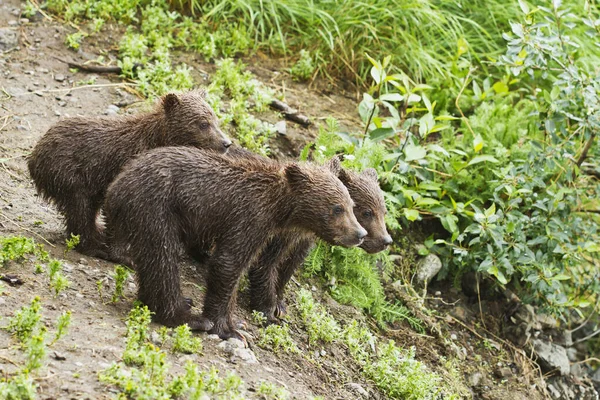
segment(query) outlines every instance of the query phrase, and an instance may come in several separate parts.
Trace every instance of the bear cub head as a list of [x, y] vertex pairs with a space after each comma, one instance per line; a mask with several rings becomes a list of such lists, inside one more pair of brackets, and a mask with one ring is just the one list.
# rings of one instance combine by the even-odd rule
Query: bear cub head
[[285, 168], [285, 174], [292, 193], [292, 197], [295, 204], [296, 216], [301, 226], [313, 232], [322, 239], [332, 244], [347, 247], [353, 247], [361, 244], [368, 232], [358, 223], [353, 211], [354, 203], [347, 189], [337, 177], [341, 168], [338, 158], [333, 158], [327, 165], [307, 168], [294, 163], [289, 165]]
[[364, 250], [368, 253], [376, 253], [383, 250], [392, 243], [392, 239], [387, 231], [385, 221], [385, 216], [387, 212], [382, 190], [379, 186], [377, 173], [374, 168], [369, 168], [358, 174], [352, 171], [344, 169], [340, 170], [338, 177], [347, 188], [350, 195], [354, 201], [354, 213], [361, 226], [367, 230], [368, 234], [360, 246]]
[[206, 149], [211, 149], [221, 153], [226, 152], [233, 142], [219, 129], [219, 122], [213, 110], [206, 101], [206, 92], [203, 90], [193, 90], [180, 94], [169, 93], [162, 98], [162, 105], [165, 114], [168, 131], [170, 136], [170, 145], [182, 145]]

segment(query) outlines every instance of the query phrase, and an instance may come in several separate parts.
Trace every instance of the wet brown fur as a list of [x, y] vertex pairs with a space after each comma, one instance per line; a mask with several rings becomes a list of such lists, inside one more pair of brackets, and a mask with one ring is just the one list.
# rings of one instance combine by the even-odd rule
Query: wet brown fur
[[[359, 245], [367, 232], [359, 225], [352, 211], [353, 203], [344, 185], [328, 168], [311, 164], [279, 163], [261, 158], [236, 159], [211, 152], [179, 147], [169, 147], [150, 151], [129, 164], [109, 187], [104, 206], [109, 242], [117, 244], [117, 248], [126, 248], [136, 270], [139, 286], [138, 298], [154, 312], [157, 321], [170, 326], [186, 323], [193, 329], [208, 330], [224, 338], [236, 336], [231, 316], [235, 306], [238, 281], [244, 271], [253, 264], [271, 237], [283, 235], [315, 235], [331, 243], [347, 246]], [[202, 317], [194, 316], [181, 292], [178, 262], [182, 251], [195, 252], [209, 252], [207, 288]]]
[[96, 225], [96, 219], [108, 186], [127, 162], [138, 154], [157, 147], [181, 145], [212, 149], [223, 153], [232, 142], [220, 131], [217, 118], [210, 106], [205, 102], [205, 91], [191, 91], [180, 95], [172, 94], [165, 95], [152, 112], [131, 116], [89, 118], [79, 117], [65, 119], [52, 126], [36, 145], [28, 161], [28, 168], [37, 190], [46, 200], [54, 201], [60, 213], [64, 215], [68, 234], [81, 235], [77, 250], [88, 255], [106, 257], [102, 228]]
[[[294, 273], [304, 262], [315, 242], [316, 237], [309, 233], [301, 235], [297, 234], [275, 236], [267, 244], [257, 260], [251, 267], [249, 272], [250, 288], [250, 299], [252, 309], [262, 312], [269, 322], [276, 322], [277, 318], [285, 314], [286, 308], [283, 300], [285, 288]], [[393, 241], [386, 228], [384, 218], [387, 213], [382, 191], [379, 186], [377, 174], [374, 169], [367, 169], [360, 173], [339, 168], [338, 177], [346, 187], [354, 203], [353, 211], [359, 223], [368, 233], [360, 247], [369, 253], [376, 253], [383, 250]], [[235, 147], [228, 152], [228, 157], [260, 157], [246, 150]]]

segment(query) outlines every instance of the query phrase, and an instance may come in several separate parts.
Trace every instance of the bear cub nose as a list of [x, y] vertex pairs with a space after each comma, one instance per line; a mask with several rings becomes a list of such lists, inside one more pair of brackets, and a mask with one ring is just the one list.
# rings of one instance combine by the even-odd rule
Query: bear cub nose
[[357, 238], [360, 240], [367, 236], [368, 232], [363, 228], [361, 228], [361, 229], [357, 231]]
[[232, 145], [232, 141], [230, 140], [224, 140], [223, 142], [223, 146], [227, 149]]

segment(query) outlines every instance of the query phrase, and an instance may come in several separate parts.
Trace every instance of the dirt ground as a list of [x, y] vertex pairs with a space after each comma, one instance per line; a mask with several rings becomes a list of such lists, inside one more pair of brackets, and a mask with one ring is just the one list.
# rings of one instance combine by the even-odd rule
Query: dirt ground
[[[46, 130], [61, 118], [78, 115], [93, 116], [116, 112], [120, 114], [138, 111], [147, 105], [133, 94], [118, 76], [97, 75], [93, 85], [83, 84], [93, 75], [70, 71], [62, 60], [84, 61], [96, 58], [114, 45], [110, 36], [86, 41], [79, 52], [68, 51], [63, 41], [70, 28], [46, 19], [30, 22], [18, 21], [20, 1], [0, 1], [0, 27], [12, 26], [19, 34], [19, 47], [0, 55], [0, 231], [3, 236], [20, 234], [34, 238], [56, 257], [66, 260], [65, 273], [73, 285], [56, 298], [50, 292], [46, 276], [34, 274], [32, 262], [9, 263], [3, 272], [18, 275], [25, 283], [20, 286], [5, 286], [5, 292], [0, 298], [0, 326], [4, 326], [14, 311], [29, 303], [37, 295], [42, 299], [44, 322], [51, 327], [61, 311], [71, 310], [73, 315], [68, 335], [50, 348], [48, 365], [37, 380], [40, 399], [101, 399], [113, 397], [117, 391], [99, 382], [97, 373], [119, 359], [124, 349], [125, 319], [135, 297], [135, 280], [130, 277], [126, 285], [126, 300], [115, 305], [103, 303], [95, 283], [104, 279], [108, 289], [112, 284], [113, 264], [71, 252], [65, 254], [63, 224], [54, 208], [37, 197], [26, 168], [26, 157]], [[528, 377], [510, 352], [484, 348], [482, 339], [451, 318], [439, 320], [444, 335], [459, 343], [453, 347], [447, 340], [428, 335], [418, 335], [402, 325], [386, 333], [404, 347], [415, 346], [417, 357], [443, 376], [448, 375], [448, 362], [457, 367], [458, 375], [455, 379], [466, 397], [493, 399], [534, 399], [544, 397], [535, 382], [536, 371], [528, 371]], [[221, 372], [234, 371], [245, 381], [246, 396], [252, 398], [259, 382], [265, 380], [287, 388], [294, 398], [305, 399], [317, 394], [329, 399], [357, 399], [352, 384], [357, 383], [367, 390], [370, 398], [384, 398], [371, 382], [364, 380], [344, 349], [334, 346], [325, 348], [327, 355], [312, 363], [299, 356], [276, 355], [255, 346], [251, 347], [260, 362], [252, 364], [234, 360], [218, 347], [219, 341], [209, 340], [203, 333], [204, 350], [202, 355], [168, 356], [174, 372], [181, 371], [185, 361], [190, 359], [203, 367], [216, 366]], [[250, 70], [268, 86], [284, 94], [287, 102], [318, 121], [326, 116], [334, 116], [346, 126], [357, 126], [355, 93], [343, 93], [324, 84], [317, 89], [291, 82], [279, 69], [279, 63], [259, 54], [247, 61]], [[316, 128], [304, 129], [287, 122], [287, 135], [278, 137], [272, 144], [276, 158], [295, 156], [305, 142], [317, 134]], [[0, 372], [10, 373], [23, 358], [11, 335], [0, 328]], [[201, 306], [203, 280], [201, 268], [186, 262], [182, 267], [184, 293]], [[338, 319], [347, 320], [359, 317], [360, 313], [350, 307], [340, 306], [325, 295], [319, 295]], [[180, 55], [194, 68], [196, 81], [203, 84], [215, 65], [200, 62], [189, 55]], [[477, 390], [470, 390], [465, 383], [469, 375], [481, 369], [486, 383]], [[306, 348], [306, 335], [301, 329], [292, 324], [293, 337]], [[507, 365], [514, 373], [503, 377], [493, 376], [498, 363]], [[243, 294], [238, 308], [239, 316], [250, 322]], [[271, 122], [279, 120], [277, 114], [271, 113], [262, 117]], [[250, 323], [249, 334], [257, 335], [257, 327]], [[450, 315], [453, 307], [443, 305], [439, 307]], [[449, 288], [441, 287], [442, 295], [449, 294]]]

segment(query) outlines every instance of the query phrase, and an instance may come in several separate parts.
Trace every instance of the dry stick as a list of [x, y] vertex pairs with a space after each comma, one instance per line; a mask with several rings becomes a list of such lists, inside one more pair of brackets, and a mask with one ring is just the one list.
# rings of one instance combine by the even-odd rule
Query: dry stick
[[308, 117], [301, 114], [299, 114], [297, 110], [293, 109], [288, 105], [278, 100], [275, 99], [268, 105], [272, 108], [282, 112], [284, 114], [285, 118], [289, 120], [300, 124], [306, 127], [312, 124]]
[[[107, 73], [122, 74], [122, 68], [118, 66], [110, 66], [92, 65], [82, 64], [71, 61], [64, 60], [55, 56], [54, 58], [66, 64], [70, 67], [80, 69], [81, 71], [95, 73]], [[134, 63], [133, 70], [143, 67], [143, 64], [139, 63]]]
[[596, 133], [592, 133], [581, 154], [578, 160], [577, 161], [577, 166], [580, 167], [583, 162], [586, 158], [588, 152], [592, 145], [596, 135]]
[[9, 222], [13, 224], [18, 227], [18, 228], [37, 236], [38, 237], [45, 241], [46, 243], [52, 247], [56, 247], [55, 245], [51, 243], [45, 238], [39, 234], [31, 230], [20, 225], [14, 221], [10, 219], [4, 214], [0, 211], [0, 216], [3, 217], [6, 222]]
[[29, 92], [18, 95], [19, 96], [23, 96], [32, 94], [43, 93], [70, 92], [68, 91], [83, 89], [93, 88], [112, 87], [121, 87], [125, 88], [132, 87], [137, 87], [137, 84], [131, 83], [121, 82], [123, 83], [109, 84], [98, 84], [77, 86], [68, 88], [60, 89], [56, 89], [40, 90], [33, 92]]

